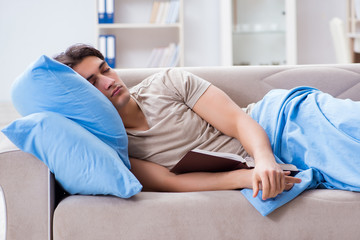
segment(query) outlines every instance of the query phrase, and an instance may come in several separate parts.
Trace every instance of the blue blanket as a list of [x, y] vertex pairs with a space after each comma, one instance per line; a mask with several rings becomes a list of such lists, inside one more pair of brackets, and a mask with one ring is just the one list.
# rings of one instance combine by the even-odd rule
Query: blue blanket
[[301, 171], [295, 176], [302, 179], [301, 184], [295, 184], [291, 190], [282, 193], [275, 198], [262, 201], [260, 193], [256, 198], [252, 197], [253, 192], [250, 188], [242, 190], [243, 194], [260, 213], [265, 216], [294, 198], [307, 189], [321, 188], [360, 191], [360, 102], [337, 99], [316, 89], [308, 87], [300, 87], [290, 90], [272, 90], [259, 102], [255, 106], [251, 114], [253, 118], [264, 128], [269, 137], [276, 160], [280, 163], [290, 163], [296, 165]]

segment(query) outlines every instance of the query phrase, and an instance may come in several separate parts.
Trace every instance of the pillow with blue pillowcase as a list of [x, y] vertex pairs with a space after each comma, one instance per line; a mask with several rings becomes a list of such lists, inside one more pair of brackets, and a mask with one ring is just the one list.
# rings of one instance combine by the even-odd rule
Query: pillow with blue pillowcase
[[85, 79], [69, 67], [55, 60], [43, 55], [22, 74], [16, 80], [13, 85], [11, 94], [13, 103], [18, 112], [25, 117], [14, 121], [1, 131], [19, 148], [34, 155], [46, 164], [57, 180], [65, 190], [72, 194], [108, 194], [123, 197], [129, 197], [141, 191], [142, 186], [129, 170], [130, 166], [128, 155], [128, 140], [123, 123], [116, 109], [108, 99]]

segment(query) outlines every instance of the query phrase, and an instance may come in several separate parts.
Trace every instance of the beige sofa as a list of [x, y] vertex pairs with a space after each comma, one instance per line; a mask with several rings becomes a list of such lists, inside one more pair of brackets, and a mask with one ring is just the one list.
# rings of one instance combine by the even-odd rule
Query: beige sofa
[[[266, 217], [260, 215], [239, 191], [222, 191], [179, 193], [142, 192], [128, 200], [110, 196], [67, 196], [57, 187], [53, 178], [44, 164], [32, 156], [16, 149], [2, 134], [0, 144], [0, 185], [4, 190], [7, 212], [7, 240], [20, 239], [36, 240], [51, 239], [58, 240], [129, 239], [359, 239], [360, 233], [359, 223], [360, 205], [360, 193], [332, 190], [314, 190], [308, 191]], [[206, 67], [186, 69], [208, 80], [225, 91], [241, 106], [257, 101], [273, 88], [290, 88], [301, 85], [308, 85], [316, 87], [337, 97], [360, 100], [360, 65], [352, 64], [349, 65], [279, 66], [229, 67]], [[126, 69], [117, 71], [128, 86], [132, 86], [158, 70], [154, 69]], [[8, 122], [18, 115], [9, 107], [6, 113], [1, 112], [2, 124]], [[8, 107], [2, 106], [2, 111]]]

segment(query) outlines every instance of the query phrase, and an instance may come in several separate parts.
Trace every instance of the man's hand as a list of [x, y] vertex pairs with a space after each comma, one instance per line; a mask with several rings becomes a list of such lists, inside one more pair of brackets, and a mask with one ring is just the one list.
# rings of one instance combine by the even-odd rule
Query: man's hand
[[277, 163], [267, 162], [262, 162], [261, 164], [257, 164], [253, 171], [252, 180], [253, 192], [253, 197], [256, 197], [258, 194], [260, 189], [262, 189], [262, 199], [264, 200], [275, 197], [281, 193], [285, 190], [289, 190], [293, 187], [294, 183], [300, 183], [301, 179], [289, 176], [291, 172], [287, 171], [284, 172], [281, 168]]

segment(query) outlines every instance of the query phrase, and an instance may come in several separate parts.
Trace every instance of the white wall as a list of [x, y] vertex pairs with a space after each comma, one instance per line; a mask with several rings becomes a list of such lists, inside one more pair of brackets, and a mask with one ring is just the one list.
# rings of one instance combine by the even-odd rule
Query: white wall
[[346, 25], [347, 4], [345, 0], [302, 0], [297, 2], [297, 56], [297, 64], [329, 64], [336, 63], [336, 58], [332, 36], [331, 38], [329, 23], [332, 18], [337, 17], [342, 19]]
[[95, 0], [0, 0], [0, 68], [1, 72], [0, 85], [0, 101], [10, 101], [10, 87], [15, 78], [32, 62], [36, 60], [40, 55], [45, 54], [51, 56], [62, 51], [71, 44], [81, 42], [94, 45], [96, 40], [94, 24], [96, 19], [95, 8]]
[[215, 66], [220, 64], [220, 38], [219, 34], [220, 32], [219, 13], [220, 15], [219, 6], [219, 2], [223, 0], [184, 0], [184, 34], [185, 56], [185, 66]]

